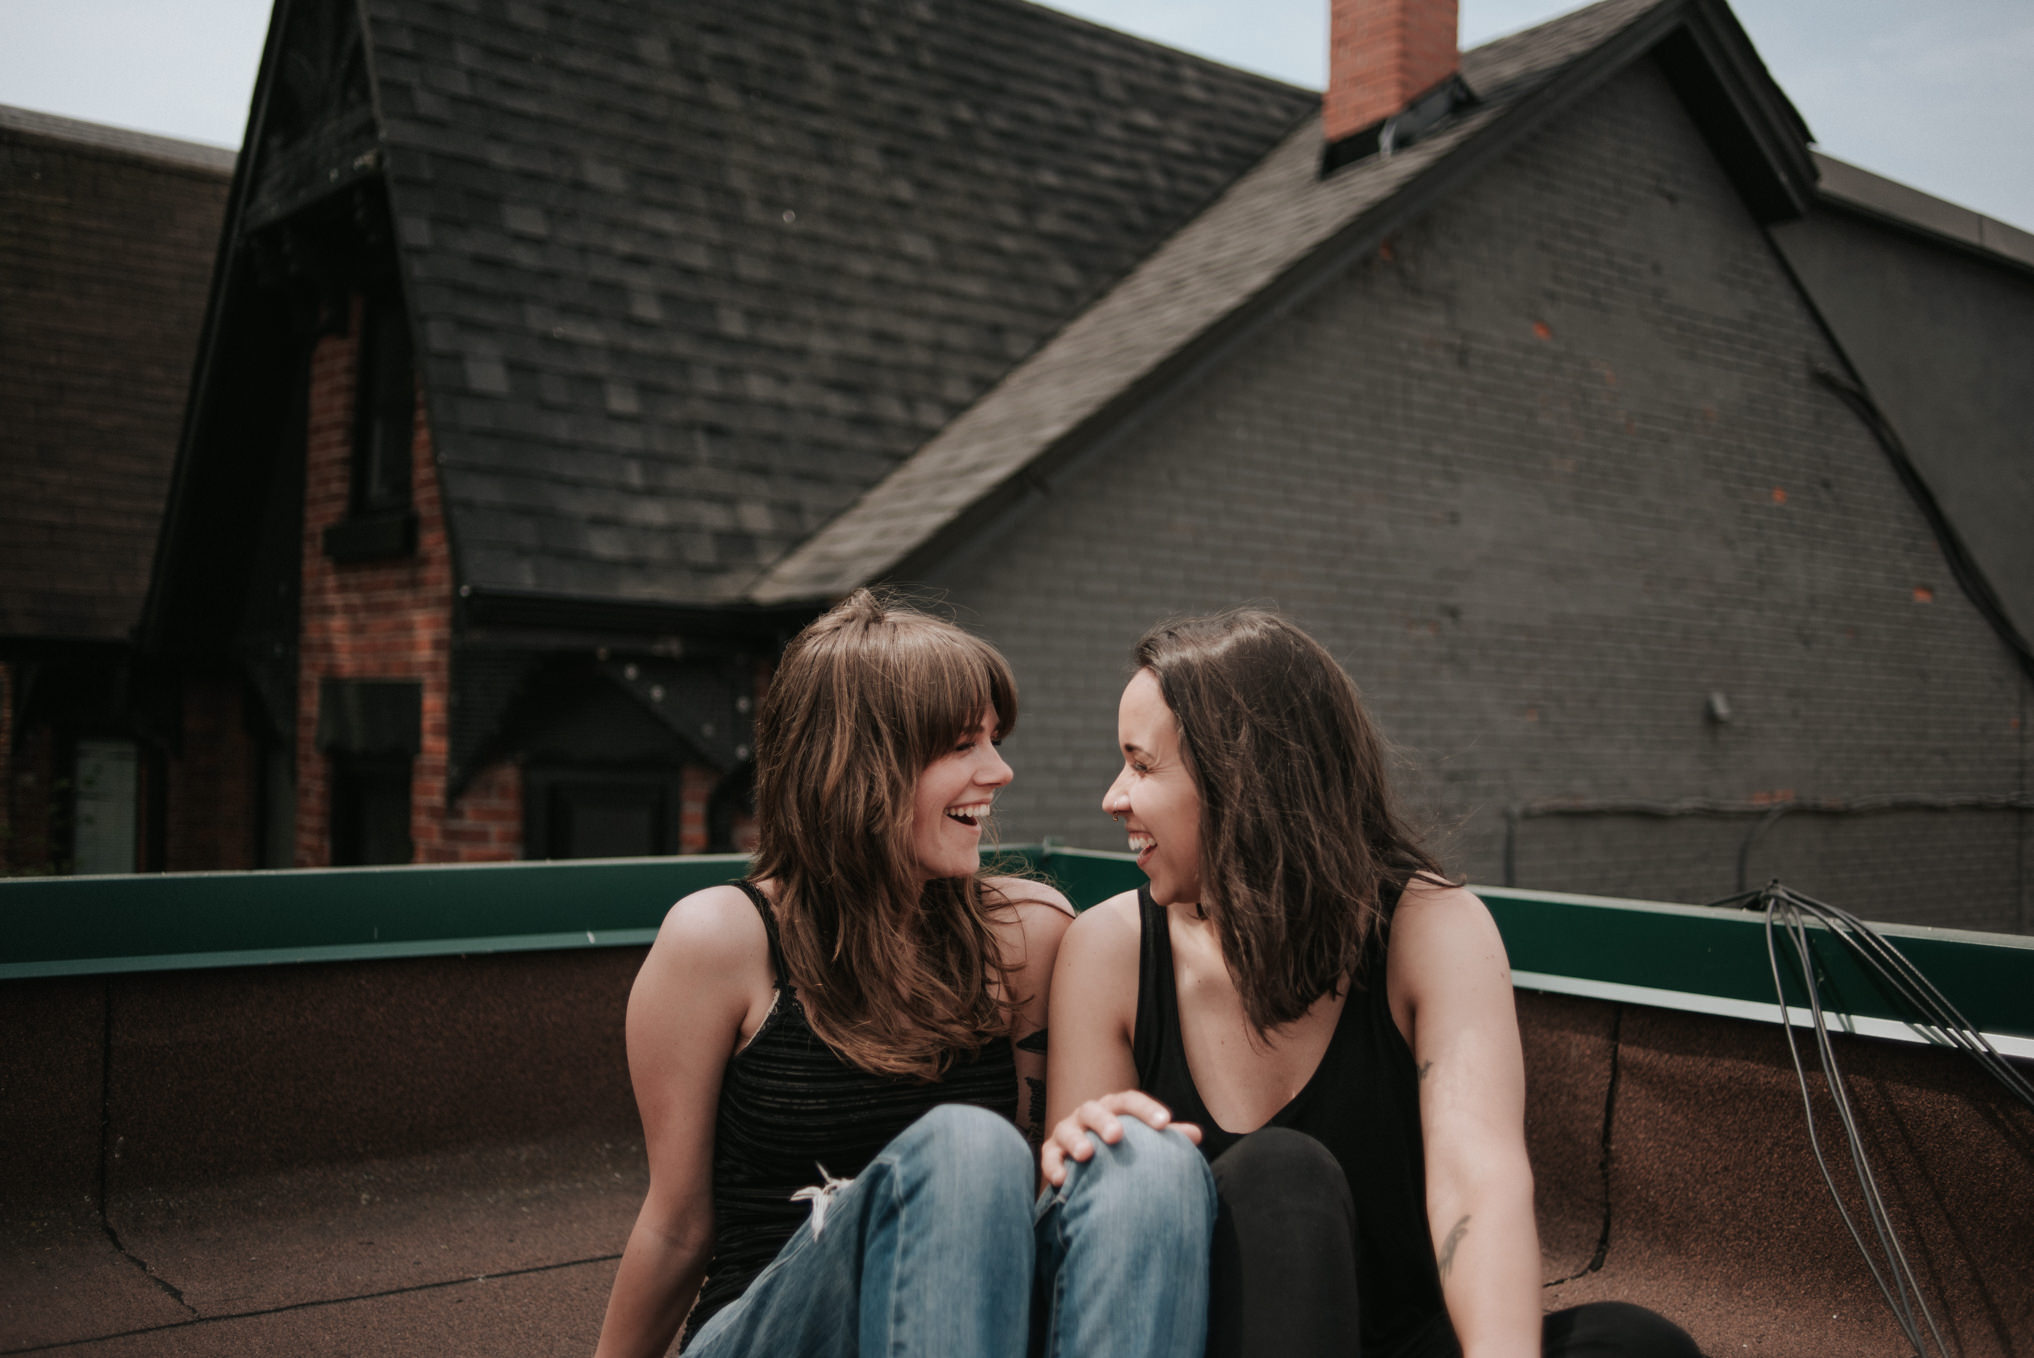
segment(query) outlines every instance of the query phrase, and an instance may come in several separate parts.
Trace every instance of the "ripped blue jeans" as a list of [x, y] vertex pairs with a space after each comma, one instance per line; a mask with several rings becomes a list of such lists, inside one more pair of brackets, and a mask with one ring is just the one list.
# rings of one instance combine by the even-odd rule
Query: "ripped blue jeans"
[[1215, 1211], [1213, 1179], [1197, 1149], [1175, 1132], [1157, 1132], [1126, 1118], [1124, 1141], [1071, 1168], [1066, 1185], [1032, 1199], [1036, 1161], [1013, 1125], [979, 1108], [949, 1104], [932, 1110], [893, 1140], [852, 1183], [830, 1194], [742, 1295], [710, 1320], [685, 1348], [689, 1358], [1024, 1358], [1032, 1325], [1040, 1328], [1038, 1351], [1052, 1357], [1200, 1358], [1205, 1338], [1209, 1244]]

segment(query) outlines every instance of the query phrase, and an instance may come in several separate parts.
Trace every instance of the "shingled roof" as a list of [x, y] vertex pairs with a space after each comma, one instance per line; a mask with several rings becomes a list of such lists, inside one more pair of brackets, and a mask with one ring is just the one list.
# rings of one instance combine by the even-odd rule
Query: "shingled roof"
[[1630, 63], [1669, 44], [1669, 74], [1704, 110], [1709, 132], [1750, 196], [1800, 207], [1814, 182], [1805, 125], [1770, 80], [1726, 6], [1708, 0], [1606, 0], [1462, 55], [1462, 74], [1477, 101], [1434, 134], [1396, 155], [1368, 157], [1323, 176], [1320, 121], [1310, 117], [1208, 209], [842, 515], [760, 576], [749, 592], [756, 603], [825, 598], [882, 577], [908, 573], [947, 544], [1049, 491], [1054, 469], [1099, 442], [1153, 393], [1223, 351], [1242, 325], [1261, 322], [1352, 261], [1479, 167]]
[[512, 0], [508, 4], [369, 0], [369, 49], [387, 181], [461, 580], [476, 593], [688, 605], [725, 602], [925, 443], [1264, 154], [1316, 101], [1315, 95], [1014, 0], [926, 0], [883, 6], [800, 0], [762, 6], [718, 0]]
[[0, 106], [0, 636], [46, 640], [122, 641], [136, 621], [146, 586], [234, 160], [231, 151]]

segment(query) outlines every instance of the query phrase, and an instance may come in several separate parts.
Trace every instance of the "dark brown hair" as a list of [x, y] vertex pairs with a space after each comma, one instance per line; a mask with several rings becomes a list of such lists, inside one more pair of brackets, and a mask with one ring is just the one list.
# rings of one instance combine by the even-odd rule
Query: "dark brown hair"
[[1381, 896], [1419, 874], [1440, 878], [1440, 866], [1419, 844], [1393, 807], [1387, 776], [1388, 747], [1363, 708], [1355, 683], [1320, 644], [1292, 623], [1261, 608], [1160, 623], [1136, 645], [1135, 662], [1153, 673], [1178, 726], [1182, 755], [1200, 798], [1200, 905], [1213, 923], [1248, 1019], [1261, 1032], [1294, 1020], [1356, 975], [1384, 928]]
[[988, 915], [1002, 901], [984, 887], [981, 875], [920, 882], [912, 856], [913, 794], [919, 775], [993, 709], [998, 739], [1017, 721], [1015, 684], [1007, 663], [993, 647], [956, 626], [860, 589], [800, 633], [786, 649], [759, 708], [756, 731], [758, 844], [751, 873], [774, 884], [785, 959], [814, 1031], [856, 1066], [874, 1072], [935, 1078], [958, 1052], [976, 1050], [1009, 1027], [995, 993], [1007, 979]]

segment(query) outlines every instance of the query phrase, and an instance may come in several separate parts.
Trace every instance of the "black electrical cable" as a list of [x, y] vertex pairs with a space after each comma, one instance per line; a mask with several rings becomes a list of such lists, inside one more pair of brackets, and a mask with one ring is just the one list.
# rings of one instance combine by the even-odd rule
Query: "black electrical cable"
[[[1831, 1197], [1900, 1328], [1921, 1358], [1929, 1352], [1915, 1315], [1917, 1305], [1940, 1354], [1949, 1354], [1901, 1247], [1869, 1163], [1828, 1034], [1814, 973], [1813, 957], [1800, 910], [1775, 887], [1765, 895], [1766, 939], [1783, 1029], [1801, 1092], [1810, 1145]], [[1868, 1247], [1838, 1189], [1822, 1148], [1813, 1108], [1811, 1091], [1793, 1032], [1793, 1024], [1780, 976], [1776, 926], [1782, 909], [1788, 914], [1786, 929], [1806, 991], [1825, 1082], [1840, 1119], [1867, 1214], [1886, 1266]]]
[[[1932, 1039], [1967, 1053], [2029, 1109], [2034, 1111], [2034, 1088], [1918, 968], [1887, 940], [1854, 914], [1793, 891], [1774, 880], [1762, 889], [1738, 893], [1714, 904], [1763, 910], [1768, 956], [1783, 1029], [1800, 1088], [1811, 1149], [1837, 1209], [1895, 1318], [1918, 1358], [1928, 1358], [1930, 1336], [1937, 1354], [1951, 1355], [1904, 1251], [1871, 1167], [1829, 1034], [1808, 927], [1810, 919], [1849, 950], [1877, 981], [1911, 1010], [1911, 1025]], [[1839, 1192], [1821, 1145], [1810, 1086], [1793, 1031], [1793, 1020], [1781, 974], [1779, 936], [1785, 934], [1807, 1001], [1821, 1068], [1849, 1150], [1867, 1216], [1881, 1251], [1875, 1256]]]

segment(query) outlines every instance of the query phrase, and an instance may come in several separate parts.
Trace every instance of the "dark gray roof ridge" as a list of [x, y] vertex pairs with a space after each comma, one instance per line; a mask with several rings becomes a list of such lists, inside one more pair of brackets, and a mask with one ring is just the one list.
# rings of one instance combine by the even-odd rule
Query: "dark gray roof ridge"
[[1820, 196], [1834, 203], [1862, 211], [2029, 268], [2034, 268], [2034, 234], [1815, 150], [1812, 155], [1820, 177], [1818, 187]]
[[225, 175], [232, 174], [239, 154], [235, 150], [41, 112], [9, 105], [0, 105], [0, 128], [12, 130]]
[[1603, 0], [1595, 5], [1464, 53], [1462, 74], [1482, 100], [1445, 129], [1394, 156], [1363, 161], [1321, 178], [1319, 118], [1309, 118], [1108, 292], [825, 527], [759, 575], [747, 590], [750, 600], [766, 604], [832, 597], [889, 574], [1032, 467], [1035, 461], [1300, 266], [1330, 240], [1386, 205], [1549, 83], [1554, 75], [1655, 11], [1680, 8], [1678, 0]]

